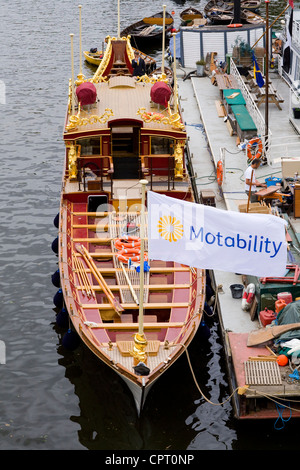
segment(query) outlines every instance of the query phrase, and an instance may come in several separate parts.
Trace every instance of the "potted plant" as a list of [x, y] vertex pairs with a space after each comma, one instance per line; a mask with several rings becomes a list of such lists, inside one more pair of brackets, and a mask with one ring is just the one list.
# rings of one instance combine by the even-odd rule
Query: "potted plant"
[[294, 107], [296, 108], [292, 108], [294, 117], [295, 119], [299, 119], [300, 117], [300, 107]]
[[198, 77], [199, 76], [204, 76], [204, 68], [206, 64], [205, 60], [203, 59], [196, 61], [197, 73], [196, 71]]

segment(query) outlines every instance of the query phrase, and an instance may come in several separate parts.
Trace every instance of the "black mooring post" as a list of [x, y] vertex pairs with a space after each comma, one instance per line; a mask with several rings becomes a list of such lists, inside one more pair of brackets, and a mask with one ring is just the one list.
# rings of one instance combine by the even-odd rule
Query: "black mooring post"
[[241, 22], [240, 17], [240, 0], [234, 0], [234, 19], [233, 23], [236, 24], [240, 23]]

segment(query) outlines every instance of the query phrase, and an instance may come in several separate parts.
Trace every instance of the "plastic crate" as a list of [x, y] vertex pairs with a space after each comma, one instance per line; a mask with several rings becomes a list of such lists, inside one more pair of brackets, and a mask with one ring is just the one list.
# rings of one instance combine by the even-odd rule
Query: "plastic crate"
[[278, 184], [279, 182], [280, 184], [282, 180], [283, 179], [274, 177], [270, 177], [266, 179], [265, 180], [266, 185], [267, 183], [267, 187]]

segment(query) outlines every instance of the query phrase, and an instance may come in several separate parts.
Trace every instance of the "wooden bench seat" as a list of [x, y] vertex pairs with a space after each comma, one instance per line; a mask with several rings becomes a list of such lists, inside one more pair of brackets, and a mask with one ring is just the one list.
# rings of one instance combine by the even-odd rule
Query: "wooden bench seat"
[[257, 128], [245, 105], [232, 105], [231, 108], [237, 122], [237, 134], [241, 140], [252, 138], [253, 136], [257, 134]]
[[[118, 340], [117, 339], [116, 344], [122, 356], [127, 357], [128, 357], [132, 356], [131, 352], [133, 349], [134, 345], [134, 341], [122, 340]], [[160, 346], [160, 341], [158, 340], [149, 340], [147, 345], [145, 349], [146, 354], [150, 356], [156, 356], [158, 353]]]

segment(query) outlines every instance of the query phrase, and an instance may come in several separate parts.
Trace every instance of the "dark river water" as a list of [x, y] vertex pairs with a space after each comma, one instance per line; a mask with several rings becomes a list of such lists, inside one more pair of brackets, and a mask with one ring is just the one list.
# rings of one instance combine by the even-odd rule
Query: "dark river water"
[[[262, 423], [238, 423], [234, 420], [231, 402], [217, 406], [230, 395], [217, 320], [211, 321], [211, 337], [203, 341], [198, 336], [190, 347], [190, 356], [197, 381], [204, 394], [214, 405], [201, 396], [193, 380], [185, 355], [169, 370], [150, 391], [143, 415], [138, 421], [131, 394], [115, 373], [97, 361], [82, 344], [74, 352], [66, 351], [61, 344], [64, 331], [56, 326], [53, 298], [57, 290], [51, 282], [51, 276], [57, 269], [57, 259], [50, 247], [57, 234], [53, 221], [58, 211], [64, 148], [62, 133], [67, 97], [68, 81], [71, 76], [70, 53], [70, 33], [74, 33], [75, 72], [79, 73], [79, 24], [78, 3], [70, 0], [46, 2], [36, 0], [18, 1], [0, 0], [1, 29], [0, 80], [0, 109], [1, 161], [0, 182], [1, 204], [0, 246], [1, 340], [6, 346], [5, 363], [0, 364], [0, 450], [78, 450], [127, 451], [150, 450], [162, 451], [237, 450], [294, 450], [298, 448], [298, 423], [290, 421], [280, 430], [276, 429], [275, 420]], [[83, 50], [100, 46], [105, 36], [117, 34], [117, 0], [82, 0]], [[121, 0], [121, 29], [139, 19], [162, 10], [162, 2], [155, 0]], [[179, 12], [190, 5], [201, 6], [198, 1], [183, 2], [167, 0], [167, 11], [175, 11], [175, 25], [179, 25]], [[284, 2], [271, 2], [270, 13], [274, 18], [284, 7]], [[89, 78], [93, 71], [83, 60], [83, 73]], [[159, 61], [162, 52], [156, 50], [152, 52]]]

